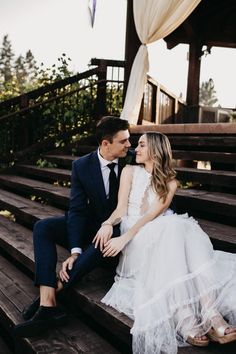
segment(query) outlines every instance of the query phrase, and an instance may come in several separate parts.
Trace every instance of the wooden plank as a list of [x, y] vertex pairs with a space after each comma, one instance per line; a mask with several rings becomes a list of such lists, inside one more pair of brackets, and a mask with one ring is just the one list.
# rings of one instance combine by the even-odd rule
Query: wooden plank
[[210, 192], [202, 190], [192, 189], [178, 189], [175, 196], [178, 212], [188, 212], [192, 215], [217, 221], [220, 221], [228, 224], [235, 225], [236, 205], [236, 200], [235, 195], [228, 194], [224, 193], [214, 192]]
[[37, 220], [42, 219], [53, 216], [57, 216], [64, 215], [63, 211], [54, 207], [36, 202], [30, 200], [10, 192], [0, 189], [0, 208], [3, 210], [7, 210], [15, 215], [16, 219], [32, 228], [34, 224]]
[[29, 195], [34, 195], [39, 196], [43, 198], [48, 199], [57, 205], [65, 209], [68, 207], [68, 200], [70, 191], [68, 188], [64, 187], [57, 186], [43, 182], [30, 179], [14, 175], [0, 175], [0, 185], [20, 193], [21, 194], [23, 193]]
[[235, 123], [203, 123], [199, 124], [172, 124], [150, 125], [141, 125], [131, 126], [130, 130], [132, 134], [143, 134], [148, 131], [154, 131], [161, 132], [165, 134], [206, 134], [210, 135], [219, 134], [236, 134], [236, 127]]
[[[34, 254], [33, 247], [32, 232], [28, 229], [18, 224], [13, 222], [2, 216], [0, 216], [0, 246], [9, 254], [15, 259], [25, 266], [29, 270], [34, 273]], [[69, 252], [61, 246], [57, 245], [58, 260], [57, 271], [59, 271], [61, 264], [68, 256]]]
[[[35, 353], [43, 352], [46, 353], [59, 352], [66, 353], [89, 353], [100, 354], [107, 353], [114, 354], [119, 352], [99, 336], [79, 319], [71, 316], [68, 324], [55, 330], [51, 328], [50, 332], [34, 338], [19, 340], [19, 344], [23, 343]], [[20, 312], [22, 311], [23, 307], [27, 305], [32, 292], [33, 286], [29, 286], [27, 277], [21, 273], [11, 264], [2, 257], [0, 255], [0, 315], [1, 321], [7, 331], [11, 332], [12, 326], [21, 322], [22, 320]], [[1, 286], [4, 284], [8, 284], [5, 286]]]
[[176, 147], [185, 147], [189, 149], [190, 148], [193, 150], [204, 150], [211, 149], [211, 151], [229, 151], [235, 152], [236, 150], [236, 136], [189, 136], [179, 135], [181, 136], [168, 135], [172, 148], [172, 149], [176, 149]]
[[178, 150], [172, 150], [174, 160], [175, 159], [188, 160], [209, 161], [216, 162], [231, 163], [236, 164], [236, 153], [224, 152], [201, 151], [196, 151]]
[[43, 155], [43, 158], [50, 162], [55, 164], [60, 167], [67, 168], [71, 169], [73, 161], [78, 158], [70, 155], [60, 155], [54, 154], [56, 155], [50, 154], [45, 154], [47, 155]]
[[198, 169], [183, 167], [175, 167], [175, 169], [177, 173], [177, 178], [182, 181], [189, 181], [198, 182], [204, 185], [228, 187], [235, 187], [236, 189], [236, 172], [231, 171], [209, 170], [202, 169]]
[[28, 165], [20, 164], [15, 167], [16, 171], [23, 175], [29, 176], [33, 176], [38, 178], [42, 178], [46, 180], [61, 181], [71, 182], [71, 171], [65, 169], [53, 168], [45, 168], [47, 167], [42, 168], [32, 165]]

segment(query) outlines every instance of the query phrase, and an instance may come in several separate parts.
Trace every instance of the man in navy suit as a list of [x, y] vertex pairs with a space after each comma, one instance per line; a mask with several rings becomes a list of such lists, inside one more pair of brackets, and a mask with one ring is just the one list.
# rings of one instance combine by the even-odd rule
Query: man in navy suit
[[[96, 128], [96, 136], [99, 146], [98, 150], [91, 153], [74, 161], [72, 166], [71, 189], [70, 201], [68, 214], [63, 217], [54, 217], [39, 221], [35, 225], [33, 233], [35, 260], [35, 285], [39, 286], [40, 297], [24, 310], [23, 318], [27, 321], [15, 327], [15, 334], [24, 337], [28, 337], [38, 334], [44, 330], [63, 322], [65, 318], [56, 305], [56, 292], [71, 285], [101, 263], [103, 259], [102, 252], [103, 246], [109, 238], [119, 236], [119, 225], [115, 225], [112, 230], [111, 225], [104, 224], [104, 232], [93, 241], [102, 224], [109, 216], [115, 208], [116, 201], [112, 200], [117, 194], [119, 177], [130, 146], [129, 137], [129, 122], [115, 117], [104, 117], [98, 124]], [[57, 255], [56, 250], [56, 243], [67, 245], [71, 254], [63, 263], [59, 274], [61, 278], [58, 280], [56, 274]], [[113, 182], [118, 183], [115, 188]]]

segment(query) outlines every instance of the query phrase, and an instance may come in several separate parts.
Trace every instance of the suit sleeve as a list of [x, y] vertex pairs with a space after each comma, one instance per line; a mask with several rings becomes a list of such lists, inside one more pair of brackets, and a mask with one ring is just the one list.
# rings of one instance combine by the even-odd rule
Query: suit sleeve
[[88, 198], [79, 174], [79, 166], [81, 171], [83, 168], [78, 161], [74, 161], [72, 165], [71, 186], [70, 199], [68, 216], [67, 221], [67, 229], [68, 233], [69, 245], [70, 249], [77, 247], [82, 248], [84, 241], [87, 229], [88, 211], [88, 201], [87, 203]]

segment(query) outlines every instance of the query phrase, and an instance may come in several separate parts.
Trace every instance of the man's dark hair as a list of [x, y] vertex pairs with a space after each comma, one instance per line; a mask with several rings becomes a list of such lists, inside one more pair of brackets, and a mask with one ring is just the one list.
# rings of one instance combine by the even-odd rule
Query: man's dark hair
[[113, 138], [119, 131], [124, 130], [129, 130], [129, 124], [127, 120], [121, 119], [117, 117], [111, 116], [105, 116], [97, 123], [95, 135], [98, 143], [100, 145], [103, 139], [107, 139], [111, 144], [113, 140]]

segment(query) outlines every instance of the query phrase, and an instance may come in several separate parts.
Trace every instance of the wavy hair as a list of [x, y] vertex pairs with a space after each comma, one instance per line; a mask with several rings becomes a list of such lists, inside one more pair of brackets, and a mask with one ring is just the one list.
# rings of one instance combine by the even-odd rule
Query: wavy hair
[[173, 168], [172, 163], [172, 153], [170, 143], [168, 139], [164, 134], [157, 132], [149, 132], [145, 133], [147, 140], [148, 151], [149, 157], [153, 163], [152, 179], [151, 183], [154, 189], [163, 201], [165, 202], [169, 190], [168, 186], [168, 182], [174, 179], [176, 175], [176, 173]]

